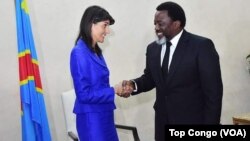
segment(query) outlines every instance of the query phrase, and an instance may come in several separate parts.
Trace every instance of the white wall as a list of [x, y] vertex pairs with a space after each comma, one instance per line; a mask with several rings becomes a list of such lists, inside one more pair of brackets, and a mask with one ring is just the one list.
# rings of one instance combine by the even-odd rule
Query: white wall
[[[117, 22], [111, 26], [112, 30], [112, 34], [106, 40], [102, 47], [105, 58], [111, 73], [110, 80], [112, 85], [124, 79], [130, 79], [141, 75], [145, 65], [145, 53], [147, 44], [154, 40], [154, 30], [153, 20], [156, 6], [164, 0], [104, 0], [27, 0], [28, 2], [35, 41], [38, 55], [43, 86], [50, 126], [54, 141], [65, 141], [67, 138], [61, 98], [61, 93], [68, 90], [72, 89], [72, 83], [69, 70], [69, 54], [74, 44], [74, 41], [77, 34], [81, 17], [85, 8], [93, 4], [101, 5], [110, 12]], [[250, 16], [248, 12], [250, 1], [242, 0], [223, 0], [219, 1], [215, 0], [206, 1], [194, 0], [185, 1], [181, 0], [175, 0], [185, 9], [187, 20], [186, 30], [191, 32], [211, 38], [214, 42], [221, 59], [221, 63], [222, 77], [224, 85], [224, 91], [222, 115], [222, 124], [232, 124], [232, 116], [238, 114], [250, 111], [249, 95], [250, 89], [249, 85], [250, 77], [246, 69], [246, 63], [245, 58], [250, 52], [249, 41], [250, 30], [248, 27], [250, 24]], [[6, 140], [17, 141], [21, 140], [20, 108], [19, 87], [15, 16], [14, 0], [1, 0], [0, 9], [0, 94], [0, 140]], [[137, 126], [142, 141], [153, 141], [153, 128], [154, 112], [152, 107], [155, 97], [155, 91], [153, 91], [126, 99], [116, 97], [116, 103], [117, 107], [116, 114], [116, 119], [117, 123]]]

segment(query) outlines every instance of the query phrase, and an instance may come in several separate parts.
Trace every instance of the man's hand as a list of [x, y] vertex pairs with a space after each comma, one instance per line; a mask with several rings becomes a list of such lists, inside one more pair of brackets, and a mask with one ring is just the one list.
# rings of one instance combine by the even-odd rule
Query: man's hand
[[121, 95], [119, 96], [126, 98], [130, 96], [134, 89], [133, 86], [133, 82], [129, 80], [123, 80], [122, 83], [123, 91]]

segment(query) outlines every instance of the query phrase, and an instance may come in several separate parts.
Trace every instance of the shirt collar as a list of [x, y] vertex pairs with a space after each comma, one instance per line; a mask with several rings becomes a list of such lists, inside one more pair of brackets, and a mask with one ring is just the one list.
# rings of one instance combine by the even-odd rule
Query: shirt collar
[[182, 32], [180, 32], [175, 36], [173, 37], [175, 38], [171, 38], [173, 39], [169, 41], [171, 42], [173, 46], [177, 46], [179, 40], [183, 32], [183, 30], [180, 31]]

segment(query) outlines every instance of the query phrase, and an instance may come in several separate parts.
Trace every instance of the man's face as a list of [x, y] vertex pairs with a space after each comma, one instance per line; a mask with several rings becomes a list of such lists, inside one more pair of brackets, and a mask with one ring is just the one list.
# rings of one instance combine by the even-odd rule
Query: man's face
[[173, 28], [173, 20], [168, 16], [168, 12], [166, 11], [157, 11], [155, 15], [154, 23], [155, 27], [155, 31], [158, 37], [160, 38], [164, 36], [169, 40], [173, 39], [172, 38]]

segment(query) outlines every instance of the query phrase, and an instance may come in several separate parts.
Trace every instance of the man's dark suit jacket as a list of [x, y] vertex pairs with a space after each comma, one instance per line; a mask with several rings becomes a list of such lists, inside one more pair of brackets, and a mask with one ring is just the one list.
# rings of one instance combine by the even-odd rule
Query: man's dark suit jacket
[[161, 45], [159, 45], [154, 42], [148, 45], [146, 55], [146, 67], [142, 76], [134, 80], [137, 86], [137, 92], [131, 94], [133, 95], [151, 90], [151, 89], [156, 88], [156, 100], [154, 106], [156, 115], [155, 120], [155, 137], [159, 140], [163, 140], [164, 128], [165, 124], [219, 124], [220, 120], [222, 103], [223, 87], [219, 60], [219, 56], [215, 48], [213, 43], [210, 39], [192, 34], [184, 30], [179, 40], [171, 62], [168, 75], [164, 78], [161, 69], [160, 59], [161, 49]]

